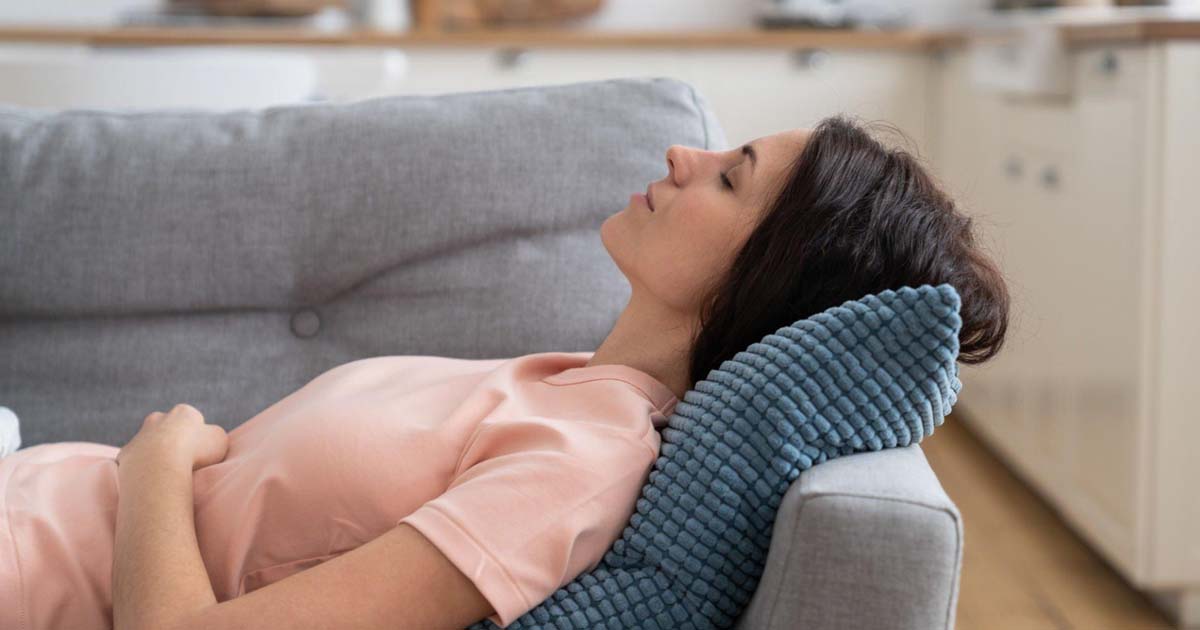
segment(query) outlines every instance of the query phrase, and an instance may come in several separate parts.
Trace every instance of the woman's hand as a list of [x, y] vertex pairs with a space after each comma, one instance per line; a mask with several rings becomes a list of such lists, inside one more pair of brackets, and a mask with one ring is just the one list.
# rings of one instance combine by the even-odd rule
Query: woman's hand
[[220, 425], [206, 424], [203, 416], [196, 408], [180, 402], [167, 413], [154, 412], [145, 417], [140, 431], [116, 455], [118, 466], [133, 459], [142, 460], [164, 459], [170, 463], [187, 467], [194, 471], [200, 468], [223, 461], [228, 451], [229, 440], [226, 431]]

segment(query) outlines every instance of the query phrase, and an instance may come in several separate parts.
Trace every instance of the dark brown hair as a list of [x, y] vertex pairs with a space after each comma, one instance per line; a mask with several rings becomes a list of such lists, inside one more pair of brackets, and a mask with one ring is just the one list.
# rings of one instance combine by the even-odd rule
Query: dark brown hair
[[867, 127], [842, 114], [821, 120], [785, 174], [762, 219], [737, 255], [727, 273], [709, 290], [690, 357], [690, 386], [708, 376], [709, 371], [779, 328], [850, 300], [904, 286], [951, 283], [961, 298], [960, 363], [982, 363], [1000, 351], [1007, 330], [1009, 297], [1004, 278], [996, 264], [977, 246], [971, 222], [937, 186], [915, 156], [900, 148], [889, 148], [868, 134]]

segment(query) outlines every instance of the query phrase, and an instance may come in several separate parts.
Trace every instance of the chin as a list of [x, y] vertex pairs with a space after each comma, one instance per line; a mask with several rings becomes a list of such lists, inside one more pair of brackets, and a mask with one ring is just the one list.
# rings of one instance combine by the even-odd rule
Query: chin
[[608, 240], [610, 240], [608, 234], [613, 228], [612, 224], [616, 218], [620, 213], [607, 217], [602, 223], [599, 229], [601, 241], [606, 250], [608, 250], [611, 258], [612, 250]]
[[622, 249], [632, 243], [631, 236], [625, 233], [622, 227], [624, 212], [619, 212], [606, 218], [600, 227], [600, 237], [602, 244], [609, 256], [623, 273], [625, 272], [620, 263]]

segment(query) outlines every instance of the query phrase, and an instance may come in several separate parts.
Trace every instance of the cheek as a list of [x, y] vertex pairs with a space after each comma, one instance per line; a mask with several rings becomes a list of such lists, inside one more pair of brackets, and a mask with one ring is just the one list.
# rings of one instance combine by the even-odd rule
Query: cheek
[[730, 249], [735, 245], [735, 239], [732, 235], [737, 226], [727, 225], [716, 218], [696, 213], [684, 216], [672, 216], [652, 227], [653, 235], [644, 242], [655, 244], [652, 248], [643, 251], [643, 259], [650, 273], [656, 277], [661, 294], [671, 293], [671, 301], [680, 304], [685, 304], [696, 298], [699, 292], [715, 275], [724, 271], [732, 256]]
[[728, 214], [720, 209], [709, 212], [696, 212], [685, 217], [672, 227], [672, 234], [679, 239], [679, 247], [686, 252], [687, 259], [698, 269], [710, 270], [727, 262], [730, 249], [734, 246], [741, 228], [728, 219]]

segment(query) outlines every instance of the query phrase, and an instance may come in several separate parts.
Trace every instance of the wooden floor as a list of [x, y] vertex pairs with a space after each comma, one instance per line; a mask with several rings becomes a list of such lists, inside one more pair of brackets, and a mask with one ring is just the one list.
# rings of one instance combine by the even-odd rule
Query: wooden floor
[[1014, 476], [953, 413], [920, 445], [946, 491], [962, 512], [964, 531], [964, 551], [956, 627], [960, 630], [1122, 630], [1174, 628], [1143, 594], [1131, 588], [1103, 559], [1072, 532], [1051, 507]]

